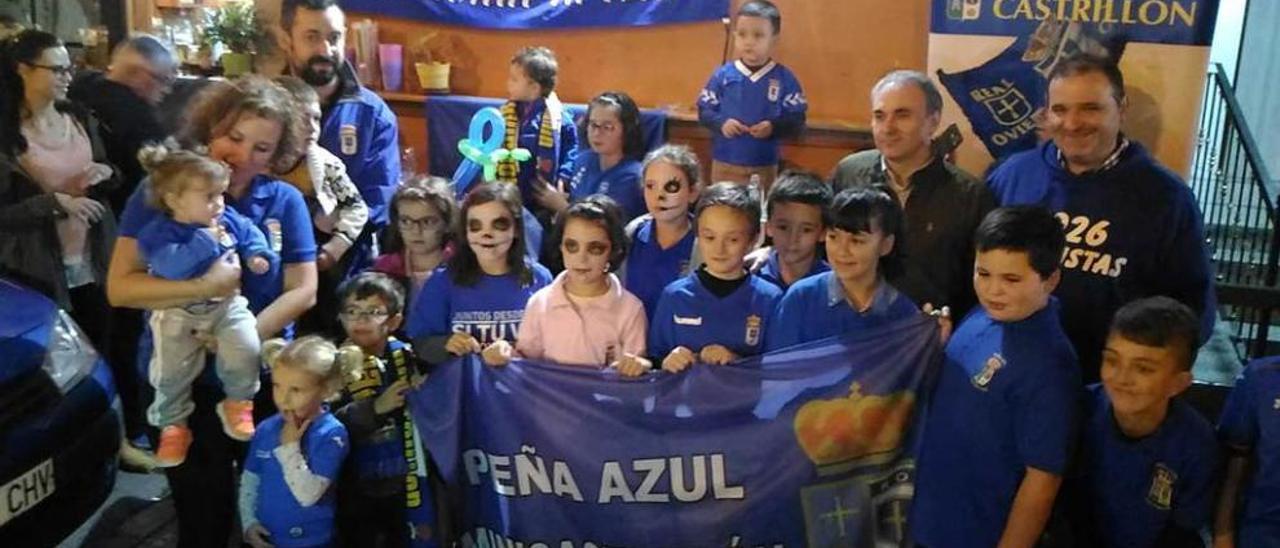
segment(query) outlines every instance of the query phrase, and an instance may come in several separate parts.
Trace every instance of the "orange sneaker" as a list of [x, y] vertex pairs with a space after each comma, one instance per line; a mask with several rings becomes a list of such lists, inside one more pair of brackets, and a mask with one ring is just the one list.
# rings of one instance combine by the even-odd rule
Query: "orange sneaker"
[[175, 424], [164, 427], [160, 435], [159, 446], [155, 454], [156, 467], [166, 468], [179, 466], [184, 462], [193, 439], [191, 430], [184, 426]]
[[216, 409], [217, 414], [221, 420], [226, 435], [238, 441], [251, 441], [255, 430], [252, 413], [254, 403], [250, 400], [240, 400], [226, 399], [219, 403]]

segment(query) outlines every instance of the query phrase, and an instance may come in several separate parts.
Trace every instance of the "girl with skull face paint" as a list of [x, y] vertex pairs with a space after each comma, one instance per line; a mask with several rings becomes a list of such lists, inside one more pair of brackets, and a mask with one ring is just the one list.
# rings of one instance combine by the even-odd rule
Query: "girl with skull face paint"
[[459, 216], [460, 224], [454, 232], [454, 252], [447, 264], [429, 278], [414, 302], [406, 330], [422, 357], [431, 363], [441, 363], [451, 357], [479, 351], [499, 340], [513, 341], [517, 338], [524, 309], [531, 295], [552, 281], [547, 268], [526, 259], [524, 243], [525, 236], [520, 195], [515, 186], [507, 183], [485, 183], [470, 191], [462, 203]]
[[626, 289], [636, 295], [644, 304], [650, 320], [663, 289], [671, 282], [688, 274], [700, 261], [697, 255], [691, 210], [693, 202], [697, 199], [700, 167], [696, 156], [689, 147], [682, 145], [664, 145], [647, 155], [642, 168], [642, 181], [645, 203], [648, 213], [637, 218], [627, 225], [626, 233], [631, 242], [627, 262], [620, 270], [620, 276]]
[[651, 363], [643, 357], [646, 349], [646, 316], [641, 301], [625, 289], [613, 273], [626, 257], [627, 248], [621, 209], [615, 201], [605, 195], [592, 195], [572, 204], [557, 217], [554, 236], [565, 267], [552, 284], [540, 290], [531, 297], [524, 311], [519, 339], [514, 348], [503, 340], [486, 349], [483, 358], [488, 365], [503, 366], [516, 354], [522, 357], [575, 365], [615, 367], [624, 376], [638, 376], [651, 369]]

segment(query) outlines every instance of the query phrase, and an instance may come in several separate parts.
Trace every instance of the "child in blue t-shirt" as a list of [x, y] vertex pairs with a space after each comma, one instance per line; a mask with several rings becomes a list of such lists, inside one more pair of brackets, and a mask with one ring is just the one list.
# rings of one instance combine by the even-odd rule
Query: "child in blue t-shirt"
[[1218, 434], [1230, 452], [1215, 520], [1214, 534], [1215, 546], [1229, 546], [1273, 548], [1280, 546], [1280, 357], [1274, 356], [1255, 360], [1247, 364], [1228, 397], [1218, 423]]
[[351, 454], [344, 467], [338, 493], [338, 530], [344, 546], [410, 546], [438, 546], [440, 541], [429, 534], [411, 537], [410, 530], [420, 534], [436, 530], [433, 498], [427, 484], [426, 456], [423, 452], [414, 423], [405, 409], [405, 393], [424, 375], [423, 367], [410, 346], [393, 336], [403, 320], [404, 291], [394, 279], [382, 273], [365, 272], [347, 281], [338, 289], [339, 315], [349, 343], [359, 347], [363, 355], [363, 369], [359, 379], [348, 381], [335, 414], [348, 430], [351, 443]]
[[777, 303], [783, 294], [780, 288], [748, 272], [744, 266], [745, 255], [752, 249], [759, 232], [760, 205], [756, 190], [731, 182], [712, 185], [700, 198], [696, 214], [699, 249], [705, 262], [695, 272], [668, 285], [658, 302], [649, 331], [649, 350], [668, 372], [680, 372], [696, 362], [724, 365], [743, 357], [761, 354]]
[[631, 242], [625, 265], [618, 271], [626, 289], [639, 298], [644, 305], [651, 323], [658, 299], [666, 286], [673, 281], [688, 274], [692, 265], [697, 264], [695, 242], [696, 237], [690, 212], [693, 202], [697, 199], [700, 169], [697, 157], [689, 147], [681, 145], [665, 145], [648, 154], [642, 168], [644, 199], [648, 213], [632, 221], [626, 228], [626, 234]]
[[1073, 471], [1063, 488], [1070, 532], [1077, 545], [1151, 547], [1202, 547], [1200, 531], [1210, 523], [1219, 457], [1213, 429], [1206, 419], [1177, 396], [1189, 387], [1199, 339], [1199, 321], [1194, 312], [1176, 300], [1165, 297], [1152, 297], [1131, 302], [1116, 311], [1102, 356], [1101, 384], [1087, 387], [1084, 399], [1081, 446]]
[[[149, 380], [155, 389], [155, 399], [146, 412], [150, 423], [161, 429], [156, 461], [161, 468], [182, 465], [193, 437], [186, 421], [195, 408], [190, 387], [204, 369], [206, 343], [217, 340], [216, 369], [227, 397], [216, 407], [226, 435], [244, 442], [253, 436], [252, 401], [259, 387], [259, 342], [257, 323], [245, 297], [239, 295], [153, 311], [148, 319], [156, 341], [148, 369]], [[214, 262], [238, 255], [252, 273], [265, 274], [277, 258], [259, 228], [224, 204], [222, 195], [230, 180], [226, 166], [195, 153], [161, 145], [143, 148], [138, 159], [150, 174], [145, 193], [150, 205], [163, 213], [145, 224], [137, 238], [140, 255], [154, 276], [172, 280], [189, 280], [202, 276]]]
[[920, 313], [915, 304], [886, 281], [886, 271], [899, 267], [896, 245], [902, 231], [902, 212], [895, 199], [876, 188], [849, 188], [836, 195], [826, 213], [825, 246], [832, 270], [803, 278], [789, 288], [779, 304], [775, 325], [768, 337], [768, 350], [773, 350], [887, 324]]
[[557, 210], [567, 209], [569, 201], [575, 202], [594, 194], [603, 194], [614, 200], [622, 209], [624, 225], [645, 212], [645, 203], [641, 182], [641, 165], [645, 152], [645, 144], [639, 109], [635, 103], [625, 92], [608, 91], [590, 100], [582, 125], [581, 139], [589, 143], [589, 148], [580, 149], [575, 160], [570, 180], [564, 185], [569, 191], [568, 199]]
[[767, 255], [755, 267], [755, 274], [785, 290], [801, 279], [828, 271], [830, 267], [820, 252], [818, 244], [825, 239], [826, 226], [824, 215], [833, 198], [831, 186], [810, 173], [788, 171], [780, 176], [769, 192], [766, 206], [767, 214], [766, 232], [772, 243], [771, 247], [759, 250]]
[[910, 525], [915, 543], [928, 547], [1033, 546], [1038, 540], [1048, 520], [1075, 440], [1079, 411], [1080, 372], [1074, 352], [1058, 321], [1058, 305], [1051, 295], [1060, 278], [1059, 262], [1064, 244], [1063, 227], [1046, 209], [1027, 207], [995, 209], [982, 221], [975, 234], [974, 285], [980, 306], [969, 313], [947, 343], [941, 371], [925, 418]]
[[569, 180], [578, 146], [577, 129], [570, 114], [554, 92], [558, 75], [558, 63], [553, 51], [544, 47], [528, 47], [520, 49], [511, 60], [506, 82], [508, 100], [500, 109], [507, 128], [503, 147], [508, 149], [523, 148], [532, 152], [532, 161], [523, 163], [513, 160], [499, 161], [497, 175], [499, 181], [517, 184], [524, 204], [546, 228], [555, 212], [547, 201], [568, 189], [558, 188], [560, 181]]
[[792, 72], [772, 59], [781, 28], [781, 17], [778, 8], [768, 0], [750, 0], [742, 5], [735, 16], [733, 45], [735, 60], [720, 67], [712, 74], [697, 102], [700, 123], [712, 130], [712, 182], [731, 181], [746, 185], [753, 176], [759, 176], [762, 190], [767, 193], [776, 175], [779, 158], [779, 138], [797, 134], [804, 128], [807, 103], [799, 82]]
[[359, 374], [363, 357], [360, 349], [350, 346], [339, 349], [319, 336], [309, 335], [287, 344], [282, 338], [263, 342], [263, 360], [271, 367], [273, 398], [279, 413], [265, 420], [259, 425], [248, 450], [241, 479], [238, 505], [245, 541], [255, 547], [327, 546], [334, 542], [335, 482], [348, 449], [347, 430], [325, 407], [325, 402], [338, 394], [346, 379]]
[[551, 274], [541, 265], [527, 260], [525, 256], [525, 229], [518, 189], [510, 183], [492, 182], [481, 184], [470, 190], [460, 206], [460, 225], [454, 232], [454, 250], [447, 263], [428, 279], [413, 305], [406, 330], [420, 356], [433, 365], [442, 363], [452, 357], [480, 351], [498, 340], [516, 341], [526, 303], [532, 294], [551, 282]]

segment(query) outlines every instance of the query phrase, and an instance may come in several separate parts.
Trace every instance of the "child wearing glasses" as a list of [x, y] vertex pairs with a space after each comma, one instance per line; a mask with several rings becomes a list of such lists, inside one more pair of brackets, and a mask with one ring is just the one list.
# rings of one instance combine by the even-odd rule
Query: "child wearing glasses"
[[347, 382], [335, 414], [346, 427], [350, 438], [351, 450], [338, 483], [338, 534], [346, 546], [408, 546], [409, 532], [426, 525], [435, 530], [433, 501], [426, 486], [427, 476], [425, 457], [419, 448], [416, 430], [405, 406], [405, 394], [425, 370], [410, 345], [397, 339], [393, 334], [402, 324], [405, 301], [403, 289], [388, 275], [367, 271], [347, 281], [339, 288], [340, 317], [349, 344], [359, 347], [364, 355], [362, 371], [358, 378]]
[[401, 283], [407, 290], [407, 302], [412, 303], [429, 277], [447, 258], [457, 206], [454, 200], [454, 195], [447, 179], [432, 176], [418, 178], [405, 182], [394, 195], [391, 202], [390, 221], [383, 239], [383, 254], [376, 260], [372, 270], [384, 273]]

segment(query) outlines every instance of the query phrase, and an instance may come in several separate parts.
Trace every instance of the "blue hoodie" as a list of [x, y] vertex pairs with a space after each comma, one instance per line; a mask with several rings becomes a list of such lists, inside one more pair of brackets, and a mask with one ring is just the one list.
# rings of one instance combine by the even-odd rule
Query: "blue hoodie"
[[1061, 164], [1057, 147], [1050, 141], [1032, 150], [1015, 154], [990, 175], [988, 183], [1000, 206], [1027, 204], [1046, 206], [1065, 224], [1066, 248], [1062, 262], [1062, 280], [1055, 293], [1061, 301], [1062, 326], [1076, 349], [1085, 383], [1098, 382], [1102, 351], [1114, 312], [1128, 301], [1159, 294], [1179, 300], [1201, 315], [1201, 340], [1208, 340], [1215, 320], [1216, 301], [1211, 267], [1204, 242], [1202, 217], [1191, 191], [1181, 178], [1157, 163], [1142, 145], [1132, 140], [1112, 167], [1079, 175], [1071, 174]]

